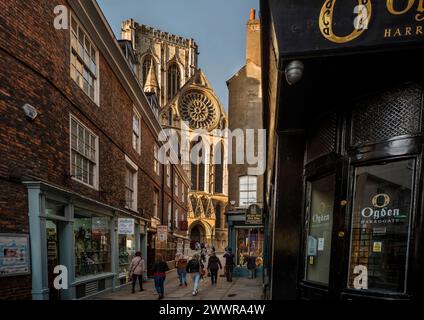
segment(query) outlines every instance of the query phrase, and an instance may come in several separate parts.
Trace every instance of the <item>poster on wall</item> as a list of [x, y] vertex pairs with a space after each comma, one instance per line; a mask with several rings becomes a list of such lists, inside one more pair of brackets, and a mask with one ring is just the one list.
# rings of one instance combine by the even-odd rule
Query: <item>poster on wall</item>
[[158, 241], [162, 242], [166, 242], [167, 240], [168, 230], [168, 226], [164, 225], [159, 225], [157, 228], [157, 237]]
[[29, 243], [27, 235], [0, 234], [0, 277], [19, 275], [29, 274], [30, 272]]
[[119, 218], [118, 221], [118, 234], [123, 235], [134, 235], [135, 226], [135, 222], [134, 219], [128, 218]]

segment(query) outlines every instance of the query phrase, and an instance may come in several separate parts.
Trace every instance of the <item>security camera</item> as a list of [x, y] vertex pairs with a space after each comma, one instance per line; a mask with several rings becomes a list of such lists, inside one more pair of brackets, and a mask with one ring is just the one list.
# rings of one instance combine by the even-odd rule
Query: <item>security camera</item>
[[33, 121], [38, 115], [38, 113], [35, 107], [34, 107], [29, 104], [25, 104], [22, 108], [27, 118]]
[[287, 66], [285, 70], [286, 79], [289, 85], [293, 85], [301, 80], [303, 76], [304, 66], [303, 62], [298, 60], [295, 60], [290, 62]]

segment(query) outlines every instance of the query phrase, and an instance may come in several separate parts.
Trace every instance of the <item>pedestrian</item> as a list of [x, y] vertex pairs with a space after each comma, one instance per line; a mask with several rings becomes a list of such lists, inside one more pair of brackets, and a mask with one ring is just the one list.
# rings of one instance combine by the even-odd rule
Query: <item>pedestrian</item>
[[184, 284], [187, 288], [187, 284], [186, 277], [187, 272], [186, 270], [188, 262], [185, 256], [181, 254], [178, 254], [176, 260], [176, 264], [177, 272], [179, 279], [180, 283], [179, 286], [183, 286]]
[[204, 265], [203, 264], [200, 260], [199, 254], [196, 253], [188, 263], [186, 270], [191, 276], [192, 277], [193, 285], [193, 293], [192, 291], [193, 296], [197, 295], [199, 290], [200, 277], [203, 272]]
[[156, 290], [158, 294], [158, 299], [160, 300], [164, 298], [164, 283], [166, 279], [166, 272], [170, 270], [168, 266], [164, 260], [163, 255], [159, 254], [153, 268], [153, 273], [155, 285]]
[[213, 252], [208, 261], [208, 269], [211, 276], [211, 283], [212, 285], [216, 285], [217, 284], [218, 272], [219, 269], [222, 269], [222, 265], [219, 258], [217, 257], [215, 252]]
[[255, 279], [256, 277], [256, 272], [257, 266], [256, 261], [257, 257], [256, 256], [255, 257], [253, 252], [252, 251], [247, 259], [247, 268], [249, 271], [249, 279]]
[[138, 279], [140, 288], [139, 292], [144, 291], [143, 286], [143, 276], [145, 269], [145, 263], [143, 258], [142, 257], [141, 252], [137, 251], [129, 266], [129, 277], [132, 281], [132, 293], [135, 293], [135, 288], [137, 279]]
[[201, 249], [201, 258], [204, 263], [206, 263], [206, 259], [207, 251], [206, 246], [203, 245]]
[[223, 257], [225, 258], [225, 271], [227, 279], [228, 282], [232, 282], [232, 275], [235, 264], [234, 259], [234, 255], [231, 248], [228, 248], [226, 253], [225, 253]]

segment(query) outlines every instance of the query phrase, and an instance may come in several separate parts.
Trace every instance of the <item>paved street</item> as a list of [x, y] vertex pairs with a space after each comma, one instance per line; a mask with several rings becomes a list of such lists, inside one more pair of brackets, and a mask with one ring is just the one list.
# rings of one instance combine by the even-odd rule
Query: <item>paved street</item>
[[[211, 286], [210, 277], [206, 277], [201, 281], [199, 294], [193, 298], [191, 286], [192, 283], [191, 278], [188, 274], [188, 287], [179, 287], [179, 283], [176, 270], [168, 272], [165, 284], [165, 296], [164, 300], [262, 300], [262, 288], [261, 279], [234, 278], [232, 283], [227, 282], [225, 277], [222, 277], [223, 270], [220, 271], [217, 286]], [[94, 300], [157, 300], [157, 295], [154, 286], [153, 280], [149, 280], [143, 284], [145, 291], [132, 294], [130, 284], [121, 288], [116, 292], [109, 292], [96, 296]]]

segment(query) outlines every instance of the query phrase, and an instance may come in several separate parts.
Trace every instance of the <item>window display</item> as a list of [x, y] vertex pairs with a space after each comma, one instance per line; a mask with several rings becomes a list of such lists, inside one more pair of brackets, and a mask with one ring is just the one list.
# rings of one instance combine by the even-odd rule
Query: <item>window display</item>
[[136, 246], [135, 240], [135, 236], [133, 235], [119, 235], [119, 274], [124, 275], [128, 274], [128, 269], [132, 259], [134, 257]]
[[307, 204], [307, 222], [309, 227], [308, 231], [308, 235], [306, 239], [306, 270], [305, 279], [309, 281], [328, 284], [330, 267], [333, 214], [335, 187], [335, 176], [331, 175], [308, 184], [308, 192], [310, 200]]
[[76, 209], [74, 225], [75, 245], [75, 277], [79, 277], [111, 271], [111, 260], [110, 256], [111, 252], [110, 223], [110, 219], [106, 217], [100, 217], [80, 212], [80, 211]]
[[263, 258], [262, 259], [264, 236], [263, 229], [255, 228], [241, 228], [236, 230], [237, 234], [237, 249], [236, 264], [239, 266], [245, 266], [247, 261], [247, 257], [254, 255], [253, 256], [257, 257], [256, 262], [258, 267], [262, 266]]
[[356, 168], [356, 177], [351, 235], [351, 249], [349, 277], [349, 288], [396, 292], [401, 293], [405, 291], [406, 269], [408, 250], [409, 229], [411, 212], [412, 188], [414, 169], [414, 160], [404, 161]]

